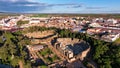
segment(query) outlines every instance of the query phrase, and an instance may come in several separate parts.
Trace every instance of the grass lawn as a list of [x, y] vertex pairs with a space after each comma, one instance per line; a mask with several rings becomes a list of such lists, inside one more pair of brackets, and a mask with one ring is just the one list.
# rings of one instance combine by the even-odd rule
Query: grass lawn
[[[49, 48], [48, 48], [44, 49], [44, 50], [39, 52], [44, 58], [46, 61], [50, 63], [56, 61], [54, 60], [59, 60], [58, 56], [54, 54], [53, 53]], [[49, 56], [52, 54], [54, 56]], [[48, 57], [45, 57], [46, 56]]]
[[38, 14], [36, 15], [31, 16], [33, 17], [48, 17], [48, 15], [46, 14]]
[[120, 45], [120, 38], [117, 39], [117, 40], [112, 43], [119, 45]]
[[44, 49], [44, 50], [39, 53], [44, 56], [47, 55], [52, 54], [52, 51], [48, 48]]
[[20, 26], [24, 24], [28, 24], [30, 22], [28, 21], [19, 21], [18, 20], [17, 25]]
[[2, 37], [0, 35], [0, 43], [3, 43]]

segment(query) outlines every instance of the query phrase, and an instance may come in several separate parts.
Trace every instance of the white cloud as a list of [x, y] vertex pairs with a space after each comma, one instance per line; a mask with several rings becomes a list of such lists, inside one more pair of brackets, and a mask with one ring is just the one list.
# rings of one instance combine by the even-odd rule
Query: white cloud
[[13, 2], [20, 1], [18, 0], [10, 0]]
[[0, 1], [9, 2], [7, 1], [12, 2], [18, 2], [20, 1], [25, 2], [23, 1], [32, 2], [36, 2], [36, 0], [2, 0]]
[[12, 2], [16, 2], [21, 0], [0, 0], [6, 2], [7, 1]]
[[25, 1], [32, 2], [36, 2], [36, 0], [27, 0]]
[[38, 4], [25, 4], [23, 5], [16, 5], [19, 6], [29, 6], [27, 7], [39, 6]]

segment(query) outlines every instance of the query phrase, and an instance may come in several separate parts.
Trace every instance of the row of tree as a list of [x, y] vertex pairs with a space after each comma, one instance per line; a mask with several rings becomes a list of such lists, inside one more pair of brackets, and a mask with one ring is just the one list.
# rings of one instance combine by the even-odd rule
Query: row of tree
[[19, 61], [21, 61], [25, 64], [26, 64], [30, 61], [26, 60], [28, 59], [28, 53], [26, 52], [27, 50], [25, 46], [26, 45], [31, 42], [29, 41], [30, 40], [26, 38], [21, 36], [17, 35], [17, 33], [11, 33], [7, 31], [6, 31], [1, 35], [6, 38], [5, 42], [3, 42], [3, 44], [0, 48], [0, 64], [7, 64], [12, 66], [13, 68], [18, 67], [19, 67], [19, 63], [18, 65]]

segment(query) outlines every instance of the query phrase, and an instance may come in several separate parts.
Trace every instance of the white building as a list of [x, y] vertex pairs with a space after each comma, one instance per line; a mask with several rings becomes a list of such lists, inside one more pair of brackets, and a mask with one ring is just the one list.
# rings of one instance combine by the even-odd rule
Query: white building
[[4, 25], [4, 21], [2, 19], [0, 22], [0, 26], [3, 26]]
[[117, 22], [117, 20], [113, 19], [109, 19], [106, 21], [114, 24], [118, 23]]
[[4, 26], [11, 27], [12, 27], [17, 25], [16, 21], [18, 20], [15, 19], [11, 19], [11, 20], [5, 23], [4, 21]]
[[29, 22], [29, 24], [36, 24], [40, 23], [40, 20], [38, 19], [31, 19]]
[[88, 26], [95, 27], [101, 27], [101, 25], [97, 23], [92, 23]]

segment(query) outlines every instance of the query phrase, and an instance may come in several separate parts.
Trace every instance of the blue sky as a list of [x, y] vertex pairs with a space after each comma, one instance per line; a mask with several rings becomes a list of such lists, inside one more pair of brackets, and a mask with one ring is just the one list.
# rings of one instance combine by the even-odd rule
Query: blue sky
[[0, 12], [10, 12], [25, 13], [120, 13], [120, 0], [0, 0]]

